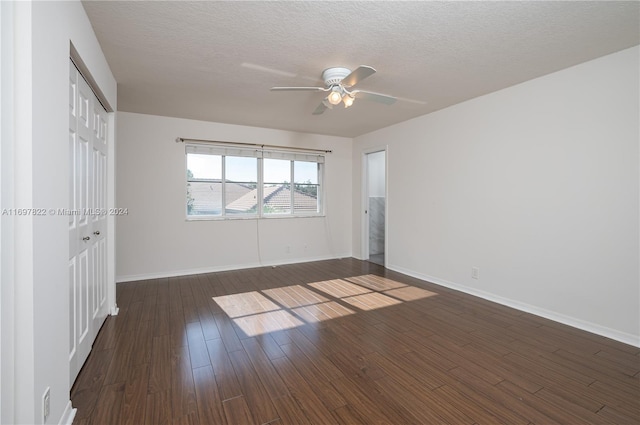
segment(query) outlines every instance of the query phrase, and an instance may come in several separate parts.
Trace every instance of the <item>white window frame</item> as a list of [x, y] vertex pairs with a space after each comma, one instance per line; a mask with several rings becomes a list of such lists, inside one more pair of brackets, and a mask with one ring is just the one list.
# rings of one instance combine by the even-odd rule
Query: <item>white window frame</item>
[[[223, 143], [186, 143], [184, 161], [185, 191], [184, 204], [186, 220], [191, 221], [231, 220], [312, 217], [325, 217], [324, 204], [324, 173], [325, 155], [314, 151], [294, 150], [271, 148], [249, 147]], [[188, 154], [218, 155], [222, 157], [221, 174], [221, 214], [189, 214], [188, 207], [188, 185], [193, 182], [188, 179], [187, 170]], [[252, 157], [257, 159], [257, 210], [255, 214], [226, 214], [226, 189], [225, 185], [226, 177], [226, 156], [245, 157]], [[263, 162], [264, 158], [290, 160], [290, 199], [291, 210], [287, 213], [264, 213], [264, 167]], [[313, 162], [318, 164], [318, 180], [317, 203], [318, 207], [316, 212], [305, 211], [296, 213], [295, 206], [295, 186], [294, 165], [295, 161]]]

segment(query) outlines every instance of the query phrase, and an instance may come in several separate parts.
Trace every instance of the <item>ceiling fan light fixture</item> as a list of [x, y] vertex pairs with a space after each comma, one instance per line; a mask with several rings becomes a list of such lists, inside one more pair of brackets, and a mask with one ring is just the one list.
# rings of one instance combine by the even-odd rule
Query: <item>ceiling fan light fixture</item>
[[342, 95], [339, 88], [338, 87], [334, 87], [329, 95], [328, 94], [327, 100], [333, 105], [338, 105], [342, 100]]
[[355, 101], [355, 98], [391, 105], [398, 99], [388, 95], [360, 90], [353, 90], [353, 86], [372, 75], [377, 71], [373, 68], [365, 65], [361, 65], [353, 71], [346, 68], [338, 67], [327, 68], [322, 73], [322, 78], [324, 82], [324, 87], [272, 87], [270, 91], [305, 91], [322, 92], [326, 94], [312, 114], [319, 115], [343, 102], [345, 108], [351, 107]]
[[347, 108], [351, 106], [354, 102], [355, 98], [352, 96], [348, 94], [343, 97], [344, 107]]

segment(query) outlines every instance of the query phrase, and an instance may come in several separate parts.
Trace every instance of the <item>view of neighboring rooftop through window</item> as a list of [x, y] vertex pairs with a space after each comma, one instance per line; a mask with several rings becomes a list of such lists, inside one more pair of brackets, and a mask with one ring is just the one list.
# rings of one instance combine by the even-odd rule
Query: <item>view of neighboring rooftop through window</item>
[[250, 150], [234, 151], [235, 155], [229, 155], [227, 149], [212, 149], [192, 148], [187, 147], [186, 160], [187, 171], [186, 204], [187, 218], [194, 219], [219, 218], [231, 218], [322, 215], [322, 190], [321, 186], [324, 156], [315, 155]]

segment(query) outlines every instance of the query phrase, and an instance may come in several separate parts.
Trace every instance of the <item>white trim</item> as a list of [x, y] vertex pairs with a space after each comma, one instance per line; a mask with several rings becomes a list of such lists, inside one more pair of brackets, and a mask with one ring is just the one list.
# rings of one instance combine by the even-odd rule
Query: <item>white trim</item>
[[[110, 215], [107, 219], [107, 291], [107, 297], [108, 309], [112, 315], [117, 315], [118, 309], [116, 303], [116, 253], [115, 249], [116, 245], [116, 215]], [[117, 125], [116, 118], [116, 113], [112, 112], [108, 114], [108, 132], [107, 175], [107, 201], [108, 205], [117, 207], [116, 202], [116, 129]]]
[[302, 213], [294, 215], [288, 214], [278, 214], [272, 213], [268, 215], [264, 215], [260, 217], [256, 215], [235, 217], [233, 216], [224, 216], [202, 215], [196, 215], [188, 216], [185, 220], [185, 222], [203, 221], [216, 221], [239, 220], [253, 220], [260, 221], [260, 220], [283, 219], [316, 218], [322, 218], [326, 217], [326, 214], [302, 214]]
[[[14, 346], [16, 325], [14, 319], [15, 315], [14, 306], [15, 302], [14, 273], [14, 218], [10, 216], [3, 216], [0, 223], [0, 280], [2, 284], [0, 288], [0, 423], [14, 423], [15, 409], [14, 385], [15, 379], [15, 353]], [[0, 208], [14, 208], [14, 186], [15, 188], [13, 161], [14, 157], [14, 117], [13, 113], [14, 97], [13, 93], [14, 87], [14, 7], [12, 2], [0, 2], [0, 94]]]
[[72, 407], [72, 403], [71, 400], [69, 400], [61, 417], [58, 423], [60, 425], [70, 425], [72, 424], [74, 419], [77, 412], [77, 409]]
[[187, 269], [154, 273], [118, 276], [116, 280], [117, 283], [163, 278], [183, 276], [210, 273], [245, 269], [263, 267], [273, 267], [282, 265], [295, 264], [307, 262], [318, 261], [347, 258], [353, 257], [351, 253], [343, 253], [335, 256], [331, 255], [314, 257], [307, 257], [288, 260], [281, 260], [258, 263], [248, 263], [226, 266], [207, 267], [194, 269]]
[[368, 206], [368, 188], [369, 184], [368, 177], [368, 159], [367, 155], [371, 152], [362, 151], [361, 156], [361, 196], [360, 205], [361, 227], [361, 259], [365, 261], [369, 260], [369, 229]]
[[496, 295], [435, 277], [419, 273], [393, 265], [387, 265], [388, 269], [435, 284], [452, 289], [484, 299], [528, 313], [532, 314], [563, 324], [640, 348], [640, 336], [635, 335], [623, 332], [593, 323], [555, 312], [525, 303]]

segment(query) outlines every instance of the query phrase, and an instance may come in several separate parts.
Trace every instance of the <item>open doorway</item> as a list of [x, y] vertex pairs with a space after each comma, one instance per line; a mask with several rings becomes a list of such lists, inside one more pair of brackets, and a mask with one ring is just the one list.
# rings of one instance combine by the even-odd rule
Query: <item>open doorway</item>
[[386, 152], [383, 150], [375, 152], [366, 153], [365, 157], [366, 161], [366, 180], [365, 184], [366, 194], [366, 209], [365, 211], [367, 223], [365, 227], [368, 231], [367, 240], [369, 261], [384, 266], [385, 264], [385, 244], [386, 232], [385, 223], [386, 201]]

